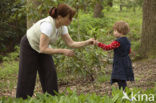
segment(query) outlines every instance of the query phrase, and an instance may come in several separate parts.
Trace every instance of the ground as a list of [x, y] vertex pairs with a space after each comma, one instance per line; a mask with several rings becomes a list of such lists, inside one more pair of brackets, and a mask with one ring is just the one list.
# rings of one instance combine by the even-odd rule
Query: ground
[[[135, 82], [128, 82], [128, 87], [131, 88], [135, 87], [136, 88], [141, 88], [145, 90], [149, 88], [154, 88], [154, 87], [156, 84], [156, 59], [151, 59], [149, 60], [145, 60], [137, 61], [133, 62], [133, 66], [135, 77]], [[76, 90], [78, 94], [85, 93], [92, 93], [94, 92], [99, 95], [103, 95], [106, 94], [111, 95], [111, 88], [110, 81], [108, 80], [104, 82], [99, 82], [87, 80], [77, 80], [76, 79], [66, 82], [59, 81], [58, 83], [59, 87], [59, 92], [63, 92], [67, 87], [71, 88], [72, 90]], [[8, 90], [0, 93], [0, 96], [8, 96], [15, 97], [16, 87], [15, 85], [12, 91]], [[41, 88], [39, 83], [38, 82], [35, 88], [35, 93], [34, 93], [36, 96], [36, 93], [41, 92]], [[106, 69], [109, 71], [112, 69], [112, 66], [107, 64]], [[108, 71], [107, 75], [110, 75], [111, 72], [109, 72]], [[117, 84], [112, 85], [116, 87], [117, 87]], [[11, 82], [8, 80], [4, 82]], [[38, 79], [37, 81], [39, 81]]]
[[[153, 88], [155, 86], [156, 80], [156, 59], [151, 59], [153, 60], [149, 60], [137, 61], [133, 63], [133, 66], [135, 78], [135, 82], [128, 82], [128, 87], [131, 88], [136, 87], [141, 88], [145, 90], [149, 88]], [[92, 82], [80, 81], [82, 82], [76, 81], [72, 82], [67, 84], [68, 85], [60, 86], [60, 91], [64, 90], [64, 88], [69, 87], [72, 89], [76, 89], [79, 94], [82, 93], [90, 93], [94, 92], [101, 95], [106, 94], [104, 93], [111, 94], [111, 88], [110, 81], [103, 82], [103, 83]], [[112, 67], [113, 66], [109, 65], [105, 68], [111, 69]], [[117, 87], [117, 84], [113, 85]]]

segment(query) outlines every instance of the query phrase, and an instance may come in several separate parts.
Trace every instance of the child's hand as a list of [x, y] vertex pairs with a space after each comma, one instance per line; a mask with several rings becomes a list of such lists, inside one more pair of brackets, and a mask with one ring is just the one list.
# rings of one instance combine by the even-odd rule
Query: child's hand
[[95, 40], [94, 41], [94, 45], [98, 45], [99, 41]]

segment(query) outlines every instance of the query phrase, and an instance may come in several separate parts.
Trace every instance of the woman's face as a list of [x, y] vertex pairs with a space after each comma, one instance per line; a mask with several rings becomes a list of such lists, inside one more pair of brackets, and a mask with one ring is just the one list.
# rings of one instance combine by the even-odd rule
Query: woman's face
[[70, 25], [70, 24], [72, 20], [72, 18], [71, 20], [69, 15], [65, 16], [67, 17], [62, 17], [61, 20], [62, 24], [66, 26]]

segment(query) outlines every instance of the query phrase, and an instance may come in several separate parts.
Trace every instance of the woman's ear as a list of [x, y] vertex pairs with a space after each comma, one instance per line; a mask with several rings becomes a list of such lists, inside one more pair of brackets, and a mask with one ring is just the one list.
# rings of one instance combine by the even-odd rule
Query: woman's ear
[[61, 20], [62, 18], [62, 16], [58, 15], [58, 19]]

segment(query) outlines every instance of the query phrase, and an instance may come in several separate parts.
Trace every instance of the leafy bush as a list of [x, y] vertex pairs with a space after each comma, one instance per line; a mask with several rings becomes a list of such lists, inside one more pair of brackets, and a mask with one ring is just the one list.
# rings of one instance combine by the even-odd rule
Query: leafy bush
[[4, 56], [2, 59], [2, 61], [7, 61], [8, 62], [13, 61], [18, 59], [19, 55], [19, 46], [15, 46], [15, 50], [14, 48], [15, 51], [8, 54], [6, 55], [8, 56]]
[[[75, 53], [75, 57], [71, 58], [62, 56], [61, 55], [57, 56], [54, 55], [54, 58], [58, 71], [68, 71], [69, 74], [66, 75], [73, 74], [82, 74], [82, 76], [88, 77], [88, 76], [92, 78], [92, 77], [95, 73], [100, 72], [101, 69], [104, 69], [105, 66], [107, 61], [108, 61], [108, 56], [106, 55], [110, 52], [104, 52], [101, 48], [101, 50], [95, 46], [90, 46], [86, 47], [77, 49], [74, 49]], [[102, 41], [106, 39], [110, 39], [111, 37], [112, 36], [105, 34], [109, 31], [105, 31], [108, 29], [106, 28], [110, 28], [109, 22], [113, 21], [112, 20], [108, 18], [105, 17], [100, 19], [101, 18], [96, 18], [92, 17], [92, 14], [85, 14], [82, 12], [80, 12], [79, 16], [80, 17], [76, 18], [80, 20], [76, 20], [74, 19], [72, 23], [68, 28], [69, 28], [69, 32], [72, 38], [76, 41], [81, 41], [86, 40], [90, 38], [96, 38]], [[55, 48], [67, 48], [62, 40], [59, 40], [57, 44], [57, 46], [51, 45]], [[97, 71], [97, 72], [94, 71], [98, 70]], [[112, 30], [112, 27], [111, 28]]]
[[[0, 23], [0, 33], [1, 31], [0, 40], [1, 44], [0, 45], [1, 51], [0, 49], [0, 54], [6, 54], [6, 52], [14, 51], [13, 50], [15, 45], [17, 45], [19, 43], [21, 36], [25, 34], [26, 28], [26, 18], [25, 7], [23, 6], [25, 3], [26, 2], [21, 2], [21, 0], [1, 0], [1, 6], [0, 11], [2, 15], [1, 14]], [[1, 56], [0, 59], [1, 61]]]
[[[131, 101], [126, 99], [121, 98], [125, 95], [123, 95], [123, 91], [119, 90], [120, 89], [113, 88], [112, 95], [112, 96], [105, 95], [101, 96], [98, 95], [94, 93], [85, 94], [81, 94], [79, 95], [75, 92], [77, 91], [73, 91], [68, 88], [67, 88], [65, 92], [57, 95], [58, 96], [52, 96], [48, 94], [36, 94], [38, 95], [34, 98], [29, 98], [25, 100], [21, 99], [16, 99], [8, 97], [1, 97], [0, 100], [1, 103], [131, 103]], [[141, 103], [154, 102], [156, 98], [156, 94], [154, 90], [153, 89], [144, 91], [134, 88], [136, 89], [131, 90], [127, 88], [126, 91], [127, 96], [130, 98], [131, 98], [131, 93], [133, 92], [134, 94], [141, 93], [139, 94], [138, 95], [145, 94], [151, 97], [151, 95], [153, 95], [152, 98], [153, 98], [154, 95], [154, 99], [148, 99], [146, 102], [146, 97], [143, 97], [145, 98], [139, 100], [138, 96], [136, 95], [136, 101], [134, 100], [133, 99], [132, 103]]]

